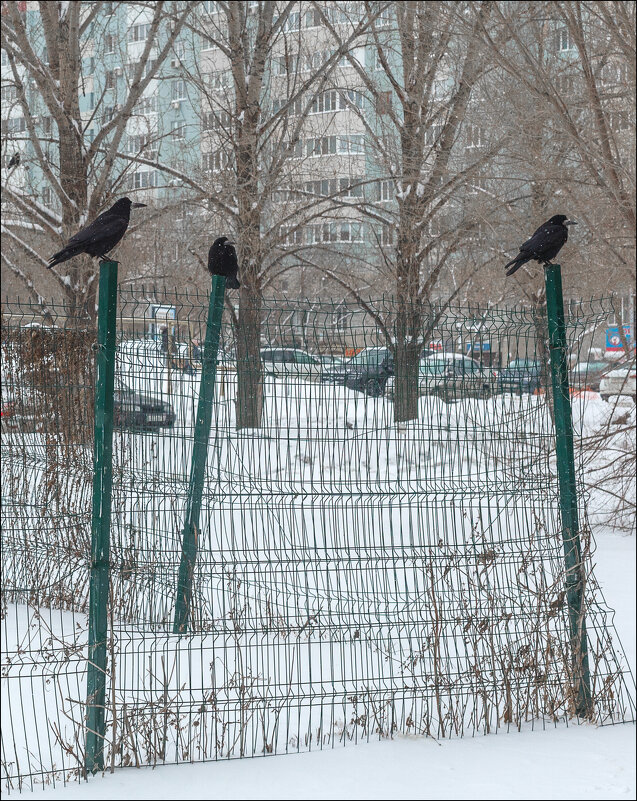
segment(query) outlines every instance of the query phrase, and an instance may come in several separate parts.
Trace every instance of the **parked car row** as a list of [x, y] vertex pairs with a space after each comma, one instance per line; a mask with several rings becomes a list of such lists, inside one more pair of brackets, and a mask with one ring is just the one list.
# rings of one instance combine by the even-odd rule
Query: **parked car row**
[[[138, 393], [116, 377], [114, 392], [113, 418], [115, 427], [139, 430], [149, 430], [174, 427], [176, 416], [172, 404], [155, 395]], [[45, 433], [51, 417], [33, 393], [23, 386], [14, 385], [9, 389], [2, 388], [1, 417], [3, 432], [38, 433]]]

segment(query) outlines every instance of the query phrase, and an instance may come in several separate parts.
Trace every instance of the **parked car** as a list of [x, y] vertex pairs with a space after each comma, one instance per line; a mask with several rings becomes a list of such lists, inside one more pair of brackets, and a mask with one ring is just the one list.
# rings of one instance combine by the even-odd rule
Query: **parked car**
[[388, 348], [384, 347], [371, 347], [363, 350], [348, 360], [344, 365], [326, 373], [323, 379], [332, 383], [343, 384], [351, 389], [363, 392], [372, 397], [382, 396], [385, 392], [387, 381], [394, 373], [393, 357]]
[[325, 366], [318, 357], [299, 349], [291, 348], [267, 348], [261, 350], [261, 357], [265, 374], [273, 377], [291, 379], [299, 379], [311, 381], [320, 381]]
[[526, 359], [515, 359], [509, 363], [507, 367], [501, 369], [498, 375], [498, 388], [500, 393], [523, 394], [532, 394], [537, 392], [542, 388], [544, 379], [542, 362]]
[[121, 379], [116, 379], [114, 395], [114, 425], [121, 428], [144, 429], [172, 428], [175, 422], [176, 417], [173, 406], [168, 402], [159, 397], [149, 394], [141, 394], [131, 389]]
[[339, 368], [343, 366], [347, 361], [341, 357], [333, 355], [324, 354], [316, 355], [316, 356], [327, 369], [332, 368]]
[[[435, 395], [448, 402], [470, 397], [487, 399], [498, 391], [498, 373], [494, 369], [482, 367], [477, 361], [461, 354], [441, 352], [426, 357], [420, 360], [418, 384], [419, 395]], [[389, 378], [387, 385], [387, 396], [393, 398], [395, 389], [395, 378]]]
[[599, 390], [603, 400], [608, 400], [612, 395], [621, 396], [631, 396], [634, 402], [636, 399], [636, 365], [634, 359], [631, 363], [620, 366], [613, 370], [607, 373], [601, 378]]
[[44, 432], [46, 420], [43, 415], [37, 412], [36, 405], [31, 394], [23, 387], [15, 384], [7, 385], [3, 381], [0, 412], [1, 426], [3, 433], [16, 432], [25, 433]]
[[606, 361], [593, 361], [591, 362], [579, 362], [571, 369], [569, 377], [570, 385], [574, 390], [581, 390], [588, 389], [598, 392], [600, 387], [600, 381], [604, 374], [612, 370], [612, 366]]

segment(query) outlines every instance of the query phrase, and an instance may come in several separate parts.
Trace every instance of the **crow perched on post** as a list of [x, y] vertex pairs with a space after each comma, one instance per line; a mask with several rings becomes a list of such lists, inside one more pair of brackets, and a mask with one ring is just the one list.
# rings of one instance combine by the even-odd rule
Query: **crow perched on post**
[[20, 165], [21, 155], [18, 151], [17, 153], [16, 153], [12, 156], [8, 163], [8, 168], [9, 168]]
[[124, 235], [129, 225], [131, 208], [146, 207], [144, 203], [133, 203], [127, 196], [116, 202], [111, 208], [101, 214], [91, 223], [70, 238], [66, 246], [51, 257], [47, 266], [50, 268], [80, 254], [85, 253], [94, 257], [98, 256], [102, 258], [117, 245]]
[[237, 277], [238, 266], [237, 255], [233, 242], [228, 241], [227, 237], [223, 236], [216, 239], [209, 251], [208, 258], [208, 269], [211, 275], [220, 275], [226, 277], [226, 287], [236, 289], [240, 287], [240, 283]]
[[535, 260], [541, 263], [548, 264], [555, 258], [568, 238], [568, 226], [578, 224], [573, 220], [568, 220], [565, 215], [555, 215], [537, 229], [530, 239], [520, 246], [518, 255], [504, 267], [508, 269], [506, 275], [509, 276], [516, 272], [521, 266], [531, 260]]

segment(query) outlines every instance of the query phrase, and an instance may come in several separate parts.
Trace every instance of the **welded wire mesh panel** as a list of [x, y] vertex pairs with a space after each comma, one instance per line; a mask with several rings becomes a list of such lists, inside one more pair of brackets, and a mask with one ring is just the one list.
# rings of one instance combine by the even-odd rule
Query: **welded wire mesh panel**
[[[187, 634], [173, 633], [208, 304], [207, 296], [120, 290], [116, 380], [107, 741], [110, 759], [117, 765], [227, 758], [326, 747], [396, 732], [457, 736], [568, 718], [574, 713], [559, 498], [545, 320], [542, 310], [403, 306], [385, 299], [362, 308], [344, 303], [241, 301], [232, 293], [223, 320]], [[54, 634], [55, 650], [45, 669], [65, 678], [77, 663], [73, 688], [59, 690], [46, 714], [49, 751], [33, 739], [28, 719], [10, 711], [13, 741], [3, 740], [5, 769], [13, 782], [36, 771], [22, 762], [27, 744], [51, 777], [82, 762], [84, 620], [90, 519], [91, 421], [84, 436], [55, 432], [55, 463], [47, 433], [3, 432], [3, 469], [12, 475], [11, 510], [2, 513], [13, 554], [7, 563], [6, 611], [17, 643], [36, 613], [74, 627]], [[587, 568], [586, 609], [596, 721], [610, 722], [634, 718], [632, 681], [590, 568], [591, 542], [581, 488], [582, 541]], [[573, 363], [582, 362], [608, 313], [602, 303], [572, 306], [567, 326]], [[614, 425], [610, 405], [581, 386], [572, 403], [577, 434], [589, 430], [605, 413]], [[5, 685], [29, 693], [34, 674], [45, 686], [48, 676], [14, 647]], [[11, 338], [27, 342], [32, 335], [16, 313], [4, 323]], [[85, 408], [91, 408], [92, 383], [74, 372], [65, 385], [86, 388]], [[44, 528], [50, 548], [45, 566], [34, 556]], [[60, 348], [66, 328], [46, 332]], [[23, 360], [4, 349], [3, 368]], [[23, 468], [40, 458], [42, 475]], [[21, 373], [21, 382], [35, 388], [34, 374]], [[33, 659], [47, 661], [39, 640]]]
[[33, 782], [77, 774], [78, 747], [82, 747], [86, 660], [86, 612], [90, 558], [90, 542], [94, 376], [92, 346], [96, 338], [88, 320], [69, 321], [66, 309], [51, 304], [46, 322], [29, 303], [5, 305], [2, 311], [1, 381], [2, 393], [2, 641], [2, 774], [7, 787], [31, 786]]

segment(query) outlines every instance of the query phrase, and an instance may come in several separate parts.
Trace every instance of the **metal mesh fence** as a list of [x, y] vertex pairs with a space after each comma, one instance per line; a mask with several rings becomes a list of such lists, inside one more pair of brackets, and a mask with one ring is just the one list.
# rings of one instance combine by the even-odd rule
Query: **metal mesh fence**
[[[451, 737], [569, 719], [574, 714], [562, 532], [544, 318], [538, 310], [446, 307], [417, 308], [423, 332], [418, 354], [417, 419], [395, 423], [394, 406], [402, 386], [392, 364], [399, 308], [391, 299], [370, 303], [366, 309], [344, 303], [263, 301], [249, 318], [259, 320], [257, 344], [240, 341], [246, 330], [228, 308], [223, 321], [187, 634], [172, 633], [206, 321], [207, 296], [119, 290], [116, 360], [107, 691], [107, 764], [117, 766], [216, 759], [322, 748], [399, 732]], [[94, 328], [50, 304], [53, 321], [44, 327], [29, 304], [5, 303], [2, 320], [3, 643], [2, 704], [2, 775], [7, 788], [79, 777], [84, 771], [88, 592], [93, 464]], [[594, 716], [600, 724], [634, 719], [634, 685], [591, 568], [592, 543], [582, 496], [585, 603]], [[586, 352], [609, 311], [603, 302], [573, 305], [566, 316], [572, 357]], [[585, 391], [572, 399], [577, 434], [593, 402]], [[241, 404], [251, 404], [261, 426], [236, 425]]]

